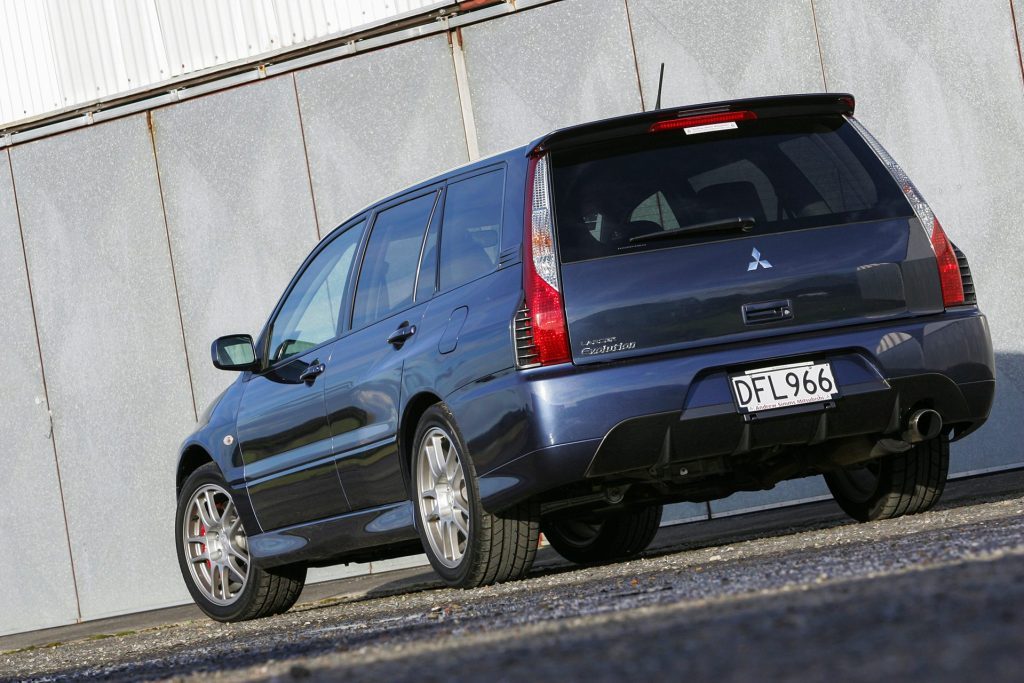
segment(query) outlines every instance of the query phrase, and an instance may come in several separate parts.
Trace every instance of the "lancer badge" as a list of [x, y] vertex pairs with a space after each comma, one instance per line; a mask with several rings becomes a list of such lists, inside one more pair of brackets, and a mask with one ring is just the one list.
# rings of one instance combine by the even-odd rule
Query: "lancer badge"
[[753, 271], [760, 267], [767, 269], [772, 268], [771, 264], [767, 259], [763, 259], [760, 252], [757, 248], [753, 248], [751, 256], [754, 260], [748, 264], [748, 272]]

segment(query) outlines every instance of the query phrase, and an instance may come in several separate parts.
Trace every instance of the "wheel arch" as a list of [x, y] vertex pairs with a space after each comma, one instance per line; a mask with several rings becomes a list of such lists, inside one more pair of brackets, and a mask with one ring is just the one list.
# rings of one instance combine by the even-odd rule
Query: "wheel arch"
[[424, 413], [432, 406], [442, 402], [441, 398], [434, 393], [425, 391], [414, 395], [405, 406], [398, 435], [398, 446], [403, 472], [410, 497], [413, 495], [411, 470], [415, 436], [419, 422]]
[[176, 478], [176, 495], [180, 495], [182, 487], [186, 479], [195, 471], [206, 464], [214, 461], [210, 454], [203, 447], [196, 444], [192, 444], [183, 451], [178, 463]]

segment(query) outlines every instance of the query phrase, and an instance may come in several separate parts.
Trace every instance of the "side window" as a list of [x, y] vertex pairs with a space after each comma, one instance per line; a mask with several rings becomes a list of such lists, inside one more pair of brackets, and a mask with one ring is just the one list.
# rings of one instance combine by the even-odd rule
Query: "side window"
[[455, 287], [494, 270], [498, 256], [504, 189], [504, 170], [497, 170], [448, 185], [441, 233], [440, 260], [440, 285], [442, 290]]
[[436, 192], [403, 203], [381, 212], [377, 215], [367, 246], [356, 292], [352, 323], [353, 330], [388, 316], [412, 303], [416, 273], [424, 234], [437, 196]]
[[361, 238], [365, 222], [361, 221], [335, 238], [322, 250], [301, 275], [282, 306], [273, 324], [270, 340], [270, 361], [275, 362], [304, 352], [335, 337], [338, 333], [339, 318], [356, 249]]

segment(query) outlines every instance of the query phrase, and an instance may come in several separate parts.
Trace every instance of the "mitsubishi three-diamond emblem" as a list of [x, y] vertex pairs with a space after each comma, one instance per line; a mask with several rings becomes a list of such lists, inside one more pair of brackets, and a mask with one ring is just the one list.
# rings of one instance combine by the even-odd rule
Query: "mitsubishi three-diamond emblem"
[[751, 256], [754, 260], [748, 264], [748, 272], [753, 271], [760, 267], [767, 269], [772, 268], [771, 264], [768, 260], [761, 257], [761, 254], [757, 248], [753, 248]]

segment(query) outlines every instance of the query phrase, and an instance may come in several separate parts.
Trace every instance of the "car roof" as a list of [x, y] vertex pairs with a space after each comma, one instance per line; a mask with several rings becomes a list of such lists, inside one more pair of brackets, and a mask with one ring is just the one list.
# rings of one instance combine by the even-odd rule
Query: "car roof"
[[855, 107], [854, 96], [848, 93], [813, 93], [738, 99], [665, 108], [597, 120], [553, 130], [526, 144], [454, 167], [408, 186], [368, 204], [348, 217], [341, 225], [355, 217], [399, 197], [464, 174], [505, 161], [522, 158], [536, 151], [571, 145], [591, 143], [633, 132], [643, 132], [652, 122], [692, 115], [751, 109], [762, 116], [782, 116], [824, 114], [852, 115]]

